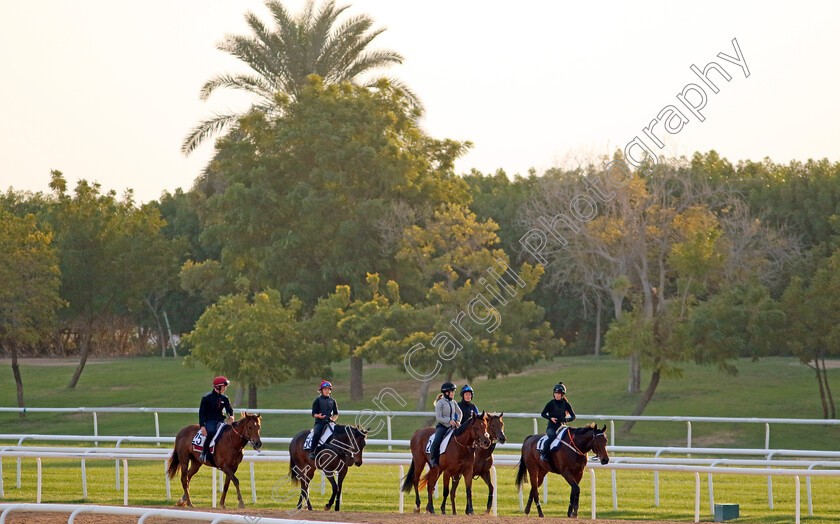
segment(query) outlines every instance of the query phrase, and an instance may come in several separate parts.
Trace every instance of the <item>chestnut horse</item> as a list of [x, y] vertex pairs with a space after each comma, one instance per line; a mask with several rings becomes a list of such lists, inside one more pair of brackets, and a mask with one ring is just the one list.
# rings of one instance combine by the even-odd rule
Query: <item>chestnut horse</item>
[[[424, 428], [415, 432], [410, 441], [412, 461], [402, 486], [402, 491], [408, 493], [414, 487], [416, 499], [415, 513], [420, 513], [420, 501], [419, 490], [426, 484], [428, 492], [428, 502], [426, 509], [428, 513], [434, 513], [433, 494], [436, 481], [441, 473], [451, 477], [464, 475], [465, 481], [467, 503], [465, 513], [473, 514], [471, 486], [473, 476], [474, 456], [474, 445], [487, 449], [490, 445], [490, 439], [487, 430], [487, 415], [483, 411], [480, 416], [474, 416], [454, 431], [446, 450], [440, 457], [438, 466], [430, 469], [421, 480], [421, 475], [428, 460], [425, 449], [429, 437], [435, 432], [435, 428]], [[454, 488], [451, 495], [453, 502], [453, 514], [455, 493]]]
[[[297, 510], [302, 508], [305, 498], [307, 510], [312, 510], [308, 492], [310, 483], [316, 469], [322, 470], [326, 475], [332, 487], [332, 494], [328, 502], [325, 506], [325, 510], [329, 510], [335, 502], [335, 511], [339, 511], [340, 507], [343, 481], [351, 465], [361, 466], [363, 462], [362, 452], [366, 444], [367, 431], [357, 427], [336, 424], [332, 438], [327, 441], [326, 447], [319, 452], [314, 461], [309, 458], [310, 451], [304, 450], [303, 447], [310, 430], [300, 431], [292, 440], [289, 447], [290, 459], [290, 474], [293, 484], [301, 484], [300, 495], [297, 505]], [[334, 480], [337, 473], [338, 481]]]
[[[473, 478], [482, 478], [488, 486], [488, 496], [486, 514], [491, 513], [494, 488], [491, 479], [490, 471], [493, 465], [493, 454], [497, 442], [503, 444], [507, 441], [504, 432], [504, 424], [502, 420], [503, 412], [498, 415], [488, 415], [488, 431], [491, 441], [491, 446], [487, 449], [478, 447], [475, 451], [475, 455], [473, 471]], [[440, 512], [445, 513], [446, 500], [449, 489], [449, 477], [444, 475], [443, 482], [444, 486], [443, 493], [443, 501]], [[454, 493], [460, 480], [460, 477], [452, 477], [452, 495], [451, 500], [453, 515], [455, 512]]]
[[[181, 430], [177, 435], [173, 452], [169, 460], [168, 477], [173, 478], [180, 467], [181, 470], [181, 480], [185, 495], [176, 502], [176, 506], [192, 506], [189, 493], [189, 481], [203, 464], [214, 466], [224, 472], [226, 476], [222, 495], [220, 501], [221, 507], [225, 508], [225, 500], [229, 485], [232, 479], [237, 491], [239, 509], [245, 507], [241, 494], [238, 480], [235, 473], [243, 457], [243, 448], [249, 442], [259, 452], [262, 443], [260, 438], [261, 414], [250, 415], [245, 412], [242, 417], [231, 425], [220, 426], [219, 431], [226, 428], [216, 441], [213, 456], [213, 463], [199, 461], [199, 452], [192, 450], [192, 441], [199, 429], [199, 424], [189, 425]], [[205, 445], [209, 445], [211, 439], [208, 435]]]
[[527, 437], [523, 443], [516, 481], [516, 485], [521, 488], [527, 471], [530, 478], [531, 489], [525, 510], [526, 515], [530, 513], [531, 503], [535, 501], [539, 517], [545, 517], [540, 505], [538, 488], [549, 471], [560, 474], [571, 486], [570, 504], [566, 516], [576, 518], [578, 512], [580, 489], [578, 484], [582, 478], [587, 461], [587, 452], [592, 451], [600, 460], [601, 464], [606, 464], [610, 461], [607, 451], [606, 424], [601, 430], [594, 424], [577, 428], [567, 428], [560, 443], [550, 454], [548, 461], [541, 461], [537, 447], [537, 442], [544, 435], [532, 435]]

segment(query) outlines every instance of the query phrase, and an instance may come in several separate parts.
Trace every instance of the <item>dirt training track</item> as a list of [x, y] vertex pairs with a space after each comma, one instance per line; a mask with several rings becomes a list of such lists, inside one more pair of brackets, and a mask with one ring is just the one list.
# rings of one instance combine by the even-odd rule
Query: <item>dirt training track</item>
[[[555, 518], [549, 517], [539, 519], [534, 512], [529, 516], [495, 516], [479, 514], [469, 516], [461, 515], [434, 515], [407, 513], [390, 513], [303, 511], [291, 516], [285, 510], [256, 509], [234, 510], [220, 510], [216, 508], [196, 508], [197, 510], [218, 513], [228, 513], [276, 518], [337, 521], [352, 523], [391, 524], [427, 524], [431, 522], [439, 522], [443, 524], [467, 523], [476, 524], [500, 523], [505, 524], [521, 524], [532, 521], [537, 524], [594, 522], [588, 518], [588, 512], [580, 514], [578, 519]], [[11, 515], [5, 522], [13, 524], [66, 524], [68, 517], [67, 513], [22, 513], [18, 512]], [[74, 520], [79, 524], [135, 524], [138, 517], [88, 514], [81, 513]], [[635, 520], [605, 520], [599, 519], [595, 521], [601, 524], [678, 524], [677, 521]], [[150, 524], [182, 524], [186, 522], [201, 522], [150, 517], [145, 521]], [[164, 509], [173, 509], [172, 506], [157, 506]]]

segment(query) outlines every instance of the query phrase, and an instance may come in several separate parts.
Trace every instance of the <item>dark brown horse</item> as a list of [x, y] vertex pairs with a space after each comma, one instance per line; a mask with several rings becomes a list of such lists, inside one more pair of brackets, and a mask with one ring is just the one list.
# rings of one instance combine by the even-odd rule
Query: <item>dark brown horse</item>
[[[215, 467], [224, 472], [226, 476], [222, 495], [220, 501], [221, 507], [225, 507], [225, 500], [229, 485], [232, 479], [237, 491], [239, 509], [245, 507], [241, 494], [238, 480], [235, 473], [243, 458], [243, 447], [250, 442], [256, 451], [261, 448], [260, 430], [261, 424], [261, 414], [251, 415], [243, 413], [242, 418], [236, 421], [230, 426], [220, 426], [219, 431], [226, 427], [224, 433], [220, 435], [215, 444], [215, 450], [212, 457]], [[212, 463], [199, 461], [199, 452], [192, 451], [192, 441], [199, 429], [199, 424], [193, 424], [182, 429], [177, 436], [173, 452], [169, 460], [168, 471], [169, 478], [173, 478], [180, 467], [181, 470], [181, 480], [184, 491], [184, 496], [176, 502], [176, 506], [185, 506], [193, 507], [189, 493], [189, 481], [204, 463], [213, 467]], [[209, 445], [211, 439], [208, 435], [205, 445]]]
[[[488, 431], [491, 440], [491, 444], [489, 448], [484, 448], [478, 447], [475, 451], [475, 455], [473, 471], [473, 478], [482, 478], [488, 486], [488, 496], [486, 514], [491, 513], [494, 488], [491, 479], [491, 469], [493, 465], [493, 454], [497, 442], [504, 444], [506, 440], [504, 433], [504, 424], [502, 420], [503, 412], [497, 415], [488, 415]], [[449, 477], [444, 474], [443, 483], [444, 487], [443, 492], [443, 501], [440, 512], [445, 513], [445, 509], [447, 494], [449, 490]], [[460, 477], [452, 477], [452, 495], [451, 500], [453, 515], [455, 512], [454, 493], [460, 480]]]
[[[434, 488], [439, 475], [443, 473], [451, 477], [464, 475], [465, 480], [467, 504], [465, 513], [473, 514], [471, 486], [473, 476], [474, 456], [474, 445], [485, 449], [491, 445], [487, 427], [487, 416], [483, 411], [480, 416], [474, 416], [454, 431], [446, 450], [440, 457], [438, 466], [431, 469], [421, 478], [424, 467], [428, 462], [425, 449], [429, 437], [435, 432], [435, 428], [424, 428], [415, 432], [410, 441], [412, 461], [402, 486], [402, 490], [407, 493], [414, 487], [416, 499], [415, 513], [420, 513], [420, 500], [419, 491], [425, 483], [428, 489], [428, 503], [426, 509], [428, 513], [434, 513], [433, 498]], [[454, 488], [451, 495], [453, 502], [453, 514], [455, 493]]]
[[607, 451], [606, 424], [601, 430], [594, 424], [578, 428], [569, 428], [564, 434], [560, 445], [551, 452], [548, 461], [540, 460], [537, 442], [543, 435], [531, 435], [523, 442], [518, 472], [516, 478], [516, 485], [521, 488], [527, 471], [530, 478], [531, 488], [525, 510], [526, 515], [530, 513], [531, 503], [535, 502], [540, 517], [545, 517], [540, 505], [538, 489], [548, 471], [560, 474], [571, 486], [570, 504], [567, 513], [568, 517], [577, 518], [580, 491], [579, 484], [588, 460], [587, 453], [591, 450], [600, 460], [601, 464], [606, 464], [610, 461]]
[[[309, 458], [310, 451], [302, 449], [310, 430], [305, 430], [298, 433], [292, 440], [289, 447], [290, 457], [290, 476], [294, 484], [300, 483], [301, 488], [297, 508], [302, 509], [304, 498], [308, 510], [312, 510], [308, 492], [310, 483], [316, 469], [322, 470], [327, 477], [332, 487], [332, 494], [328, 502], [325, 506], [325, 510], [329, 510], [335, 502], [335, 511], [339, 511], [340, 507], [343, 481], [351, 465], [361, 466], [363, 462], [362, 452], [366, 444], [367, 432], [355, 426], [336, 425], [332, 437], [328, 442], [326, 447], [316, 456], [314, 461]], [[334, 480], [337, 474], [339, 481]]]

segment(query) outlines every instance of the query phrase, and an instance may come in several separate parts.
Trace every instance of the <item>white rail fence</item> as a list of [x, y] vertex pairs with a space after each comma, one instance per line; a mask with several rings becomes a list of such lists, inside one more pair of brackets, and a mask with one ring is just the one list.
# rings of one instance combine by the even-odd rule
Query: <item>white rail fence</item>
[[[692, 448], [692, 423], [718, 423], [765, 424], [765, 449], [770, 449], [770, 424], [818, 425], [825, 426], [840, 426], [840, 420], [772, 418], [693, 417], [677, 416], [641, 416], [597, 415], [579, 414], [578, 419], [609, 422], [611, 445], [615, 445], [615, 434], [614, 427], [615, 421], [628, 421], [685, 422], [687, 427], [686, 447]], [[93, 418], [93, 435], [98, 436], [98, 413], [147, 413], [154, 415], [155, 436], [160, 437], [159, 413], [178, 413], [196, 415], [196, 409], [188, 408], [108, 407], [44, 408], [0, 407], [0, 412], [25, 413], [91, 413]], [[392, 440], [392, 419], [396, 417], [433, 417], [435, 412], [408, 411], [342, 410], [342, 414], [386, 417], [387, 440]], [[310, 415], [311, 411], [306, 409], [260, 409], [261, 414], [292, 415]], [[535, 433], [540, 433], [539, 428], [540, 415], [536, 413], [505, 413], [505, 418], [532, 419]]]
[[[592, 518], [595, 518], [595, 469], [611, 470], [613, 507], [617, 510], [617, 486], [615, 472], [619, 470], [654, 471], [656, 505], [658, 506], [659, 481], [658, 476], [659, 471], [695, 473], [695, 522], [699, 521], [700, 495], [699, 473], [709, 474], [709, 497], [711, 514], [714, 507], [714, 492], [712, 478], [713, 474], [740, 475], [782, 476], [794, 476], [796, 484], [796, 522], [800, 516], [799, 476], [807, 477], [808, 514], [813, 515], [810, 476], [840, 477], [840, 461], [822, 460], [803, 461], [797, 460], [696, 459], [652, 457], [625, 457], [613, 456], [610, 464], [591, 463], [591, 484]], [[159, 460], [164, 462], [164, 473], [167, 499], [171, 500], [169, 480], [165, 473], [166, 463], [169, 453], [157, 448], [146, 449], [38, 447], [34, 446], [8, 446], [0, 449], [0, 496], [4, 496], [2, 481], [2, 457], [31, 458], [36, 459], [37, 477], [36, 502], [41, 503], [43, 485], [42, 459], [80, 459], [82, 466], [81, 474], [83, 498], [87, 498], [87, 484], [85, 470], [85, 460], [117, 460], [123, 464], [123, 504], [128, 506], [128, 460]], [[287, 451], [266, 451], [258, 453], [247, 450], [243, 460], [250, 463], [252, 502], [256, 503], [254, 462], [289, 462]], [[365, 463], [400, 467], [400, 479], [404, 474], [404, 467], [410, 463], [410, 453], [368, 452], [365, 456]], [[840, 452], [821, 452], [802, 450], [771, 450], [776, 455], [807, 457], [819, 454], [840, 458]], [[761, 454], [767, 450], [747, 450], [707, 448], [691, 448], [692, 453]], [[494, 458], [497, 466], [517, 466], [518, 455], [498, 454]], [[221, 473], [212, 475], [212, 505], [216, 508], [217, 480], [221, 483]], [[659, 448], [661, 452], [678, 453], [689, 448]], [[401, 513], [404, 508], [404, 494], [399, 490], [399, 506]], [[547, 480], [543, 485], [543, 501], [548, 499]], [[497, 514], [497, 500], [494, 494], [492, 505], [493, 514]], [[495, 466], [492, 472], [493, 483], [497, 486]], [[768, 495], [772, 510], [772, 489]], [[322, 494], [324, 491], [324, 478], [322, 474]], [[818, 467], [837, 469], [818, 470]], [[522, 491], [519, 498], [522, 510]], [[610, 449], [614, 453], [622, 447]], [[779, 469], [792, 466], [796, 469]], [[749, 468], [736, 466], [757, 466]], [[769, 469], [759, 469], [760, 465]]]
[[41, 504], [20, 503], [16, 504], [0, 504], [0, 524], [5, 524], [7, 516], [13, 512], [36, 512], [69, 513], [68, 524], [74, 524], [77, 516], [82, 513], [127, 516], [134, 516], [139, 517], [138, 524], [142, 524], [150, 517], [186, 520], [208, 521], [212, 524], [218, 524], [225, 522], [253, 524], [257, 522], [264, 524], [345, 524], [339, 522], [282, 519], [263, 517], [259, 515], [242, 515], [213, 513], [209, 512], [142, 508], [93, 505], [65, 504]]

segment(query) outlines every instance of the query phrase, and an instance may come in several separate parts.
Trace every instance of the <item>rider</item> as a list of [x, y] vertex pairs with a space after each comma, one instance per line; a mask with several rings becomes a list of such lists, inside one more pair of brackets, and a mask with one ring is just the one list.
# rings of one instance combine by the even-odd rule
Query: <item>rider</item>
[[576, 417], [571, 406], [565, 397], [566, 388], [561, 381], [553, 388], [554, 399], [548, 402], [540, 415], [549, 420], [546, 432], [548, 438], [543, 448], [540, 452], [540, 456], [541, 460], [548, 460], [549, 450], [551, 443], [555, 438], [559, 428], [568, 422], [572, 422]]
[[314, 429], [312, 444], [312, 451], [309, 456], [310, 460], [315, 460], [316, 455], [324, 448], [318, 443], [323, 432], [330, 422], [336, 420], [338, 416], [337, 402], [331, 397], [332, 385], [329, 381], [323, 380], [319, 388], [320, 395], [314, 401], [312, 407], [312, 416], [316, 419]]
[[473, 397], [474, 391], [469, 385], [464, 385], [460, 391], [461, 400], [458, 405], [463, 414], [463, 422], [466, 423], [471, 418], [478, 415], [479, 413], [476, 406], [471, 402]]
[[206, 462], [210, 446], [219, 428], [225, 423], [225, 413], [227, 413], [230, 424], [234, 423], [233, 412], [229, 398], [223, 394], [231, 381], [222, 376], [217, 376], [212, 383], [213, 389], [202, 397], [199, 410], [199, 422], [201, 434], [205, 437], [205, 441], [200, 458], [201, 461]]
[[435, 431], [435, 437], [432, 445], [430, 461], [430, 468], [437, 467], [440, 455], [440, 448], [441, 442], [445, 434], [449, 427], [456, 428], [460, 426], [460, 420], [463, 415], [460, 408], [453, 398], [456, 387], [453, 383], [447, 381], [441, 385], [441, 393], [435, 401], [435, 415], [437, 423]]

